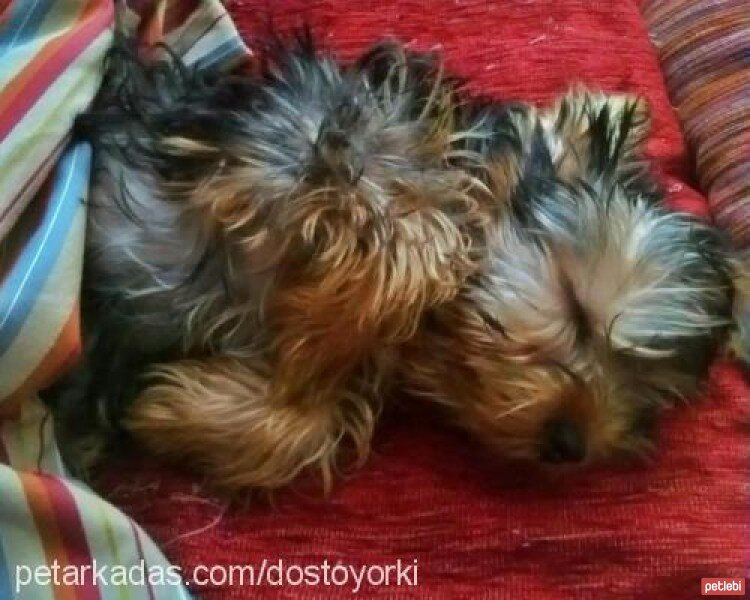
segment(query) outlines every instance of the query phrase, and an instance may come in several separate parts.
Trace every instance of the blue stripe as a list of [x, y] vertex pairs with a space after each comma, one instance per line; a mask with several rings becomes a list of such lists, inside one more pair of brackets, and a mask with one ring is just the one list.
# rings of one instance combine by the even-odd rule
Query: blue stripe
[[91, 154], [90, 146], [85, 142], [67, 148], [56, 169], [50, 200], [41, 223], [27, 243], [0, 289], [0, 357], [7, 351], [27, 318], [57, 261], [74, 219], [83, 206], [81, 201], [85, 194], [88, 184]]
[[8, 566], [5, 554], [3, 548], [2, 537], [0, 537], [0, 598], [6, 598], [10, 599], [15, 597], [8, 570]]
[[234, 37], [216, 47], [210, 52], [204, 55], [194, 62], [191, 66], [197, 70], [202, 70], [213, 66], [220, 62], [227, 62], [237, 56], [244, 56], [246, 53], [245, 45], [238, 37]]
[[5, 56], [34, 37], [49, 10], [52, 6], [54, 0], [11, 0], [11, 14], [9, 18], [2, 26], [0, 33], [0, 64], [10, 64], [10, 57]]

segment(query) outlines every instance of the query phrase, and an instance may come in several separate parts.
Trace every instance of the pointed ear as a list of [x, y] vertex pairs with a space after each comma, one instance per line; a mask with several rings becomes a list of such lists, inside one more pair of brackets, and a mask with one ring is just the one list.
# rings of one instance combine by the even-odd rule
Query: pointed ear
[[642, 170], [642, 150], [650, 128], [650, 112], [647, 102], [641, 97], [625, 94], [608, 94], [579, 88], [570, 92], [558, 100], [553, 107], [541, 112], [541, 121], [548, 147], [558, 176], [564, 181], [569, 181], [607, 175], [626, 178]]
[[411, 51], [406, 48], [401, 44], [392, 40], [387, 40], [374, 45], [355, 62], [355, 68], [367, 77], [372, 86], [381, 87], [388, 82], [395, 84], [401, 79], [408, 77], [418, 80], [428, 80], [439, 68], [439, 57], [435, 53]]
[[423, 141], [430, 150], [442, 154], [450, 143], [450, 138], [455, 126], [456, 106], [458, 101], [457, 92], [462, 84], [461, 80], [446, 72], [440, 55], [435, 52], [424, 52], [407, 49], [401, 44], [394, 41], [387, 41], [373, 46], [354, 66], [365, 79], [373, 92], [387, 110], [398, 110], [404, 119], [416, 122], [421, 121], [425, 126], [426, 137]]
[[503, 205], [509, 205], [520, 187], [530, 194], [539, 184], [546, 185], [554, 176], [548, 150], [544, 141], [538, 111], [532, 104], [513, 103], [504, 105], [496, 104], [488, 105], [481, 116], [479, 131], [486, 134], [481, 136], [482, 146], [478, 151], [487, 158], [485, 170], [488, 184], [494, 195]]

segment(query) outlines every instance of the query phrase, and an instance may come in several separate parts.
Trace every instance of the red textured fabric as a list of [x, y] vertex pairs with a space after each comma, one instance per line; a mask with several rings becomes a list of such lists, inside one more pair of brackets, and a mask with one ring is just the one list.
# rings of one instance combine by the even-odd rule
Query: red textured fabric
[[[393, 410], [377, 433], [372, 457], [362, 469], [339, 483], [331, 500], [314, 499], [294, 490], [279, 494], [273, 507], [260, 503], [226, 509], [216, 500], [198, 494], [196, 480], [144, 462], [112, 470], [103, 480], [109, 498], [140, 522], [163, 546], [167, 555], [188, 570], [200, 564], [256, 564], [283, 558], [287, 564], [314, 565], [325, 559], [359, 565], [418, 560], [418, 588], [363, 586], [360, 595], [384, 597], [550, 599], [573, 598], [638, 598], [660, 600], [700, 597], [699, 578], [747, 575], [748, 410], [750, 389], [736, 366], [723, 362], [714, 367], [705, 399], [672, 413], [663, 427], [659, 451], [650, 464], [613, 467], [551, 479], [491, 461], [486, 453], [418, 405]], [[390, 34], [421, 48], [441, 47], [451, 70], [470, 79], [474, 90], [501, 98], [545, 101], [578, 80], [608, 90], [640, 92], [652, 103], [654, 127], [649, 149], [665, 179], [673, 203], [706, 215], [705, 199], [691, 186], [683, 139], [668, 100], [659, 67], [634, 1], [553, 0], [488, 2], [476, 0], [389, 1], [314, 0], [236, 1], [229, 5], [251, 48], [254, 34], [266, 29], [269, 14], [279, 29], [307, 21], [342, 58], [350, 58], [377, 38]], [[308, 598], [352, 597], [352, 587], [202, 588], [199, 594], [208, 599], [263, 597]]]

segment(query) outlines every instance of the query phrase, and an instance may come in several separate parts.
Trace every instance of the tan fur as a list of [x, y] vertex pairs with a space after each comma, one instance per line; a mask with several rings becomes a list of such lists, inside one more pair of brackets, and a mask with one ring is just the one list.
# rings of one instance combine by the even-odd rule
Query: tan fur
[[[127, 418], [126, 427], [151, 452], [205, 472], [214, 486], [231, 494], [248, 488], [271, 490], [288, 483], [305, 470], [319, 473], [327, 491], [344, 447], [353, 447], [360, 462], [366, 456], [381, 403], [399, 371], [408, 389], [441, 405], [459, 424], [502, 455], [538, 460], [547, 423], [564, 415], [585, 437], [585, 462], [623, 452], [643, 452], [649, 441], [637, 428], [640, 411], [662, 405], [665, 396], [693, 393], [699, 374], [686, 373], [675, 347], [698, 330], [711, 332], [725, 323], [691, 304], [706, 291], [698, 283], [681, 279], [682, 264], [650, 243], [665, 230], [678, 250], [685, 221], [655, 213], [644, 202], [629, 197], [631, 180], [642, 175], [641, 147], [648, 130], [648, 106], [639, 98], [574, 90], [550, 108], [525, 107], [510, 113], [519, 147], [496, 153], [478, 168], [453, 168], [476, 160], [478, 152], [460, 146], [476, 132], [455, 130], [460, 113], [454, 88], [437, 72], [425, 98], [414, 98], [408, 54], [396, 45], [387, 51], [392, 65], [382, 84], [355, 99], [359, 112], [354, 119], [346, 103], [321, 115], [322, 101], [305, 104], [306, 87], [290, 98], [281, 86], [269, 90], [268, 105], [281, 110], [256, 116], [243, 138], [227, 148], [173, 135], [158, 140], [169, 156], [199, 157], [212, 166], [200, 182], [164, 184], [226, 252], [228, 286], [238, 298], [253, 298], [212, 315], [211, 326], [190, 334], [210, 348], [212, 339], [251, 341], [253, 350], [157, 365]], [[510, 215], [525, 182], [528, 155], [538, 152], [540, 130], [554, 170], [556, 213], [539, 198], [538, 223], [525, 230]], [[322, 61], [311, 89], [342, 77], [333, 63]], [[654, 344], [661, 314], [671, 335], [667, 349]], [[268, 133], [280, 123], [290, 123], [282, 150]], [[603, 221], [597, 195], [607, 196], [609, 221]], [[622, 120], [633, 123], [624, 139], [617, 135]], [[592, 130], [610, 145], [603, 149], [593, 145]], [[571, 189], [585, 181], [580, 199]], [[530, 238], [534, 226], [550, 231]], [[613, 169], [595, 173], [609, 159]], [[672, 288], [681, 286], [680, 298], [670, 296]], [[718, 286], [705, 297], [725, 294]], [[612, 124], [603, 134], [600, 120]], [[685, 262], [696, 260], [690, 247]]]
[[[221, 163], [200, 185], [181, 191], [203, 223], [231, 247], [233, 286], [241, 289], [243, 277], [267, 277], [257, 320], [261, 325], [262, 370], [250, 359], [213, 358], [162, 365], [152, 373], [153, 381], [138, 398], [126, 425], [141, 443], [159, 455], [190, 464], [209, 474], [212, 483], [223, 490], [274, 489], [287, 483], [305, 469], [319, 471], [328, 489], [342, 439], [351, 440], [361, 460], [366, 455], [380, 401], [391, 381], [399, 346], [412, 338], [425, 310], [451, 300], [475, 268], [475, 258], [489, 221], [490, 199], [480, 182], [466, 172], [444, 168], [456, 137], [454, 89], [437, 75], [415, 118], [402, 116], [412, 108], [403, 105], [411, 93], [406, 52], [393, 45], [392, 67], [382, 87], [365, 95], [366, 131], [356, 130], [346, 143], [322, 145], [315, 155], [325, 174], [321, 180], [305, 173], [294, 181], [284, 172], [269, 171], [269, 162], [255, 158], [260, 151], [275, 152], [266, 145], [250, 156], [239, 149], [231, 164]], [[203, 153], [212, 161], [219, 149], [174, 137], [161, 140], [171, 153]], [[297, 127], [310, 127], [308, 144], [317, 144], [323, 127], [310, 125], [315, 114]], [[244, 327], [229, 312], [218, 325]], [[364, 149], [361, 165], [354, 149]], [[292, 108], [305, 114], [306, 106]]]
[[539, 111], [538, 118], [544, 130], [545, 138], [555, 165], [558, 177], [567, 182], [580, 178], [589, 166], [590, 154], [589, 136], [591, 119], [606, 110], [613, 125], [617, 126], [628, 111], [633, 111], [633, 125], [624, 141], [620, 167], [625, 167], [629, 161], [639, 159], [638, 150], [647, 138], [650, 128], [650, 116], [648, 104], [642, 97], [625, 94], [608, 94], [588, 90], [582, 87], [577, 87], [558, 99], [552, 107]]
[[[651, 448], [647, 438], [631, 434], [634, 412], [655, 399], [649, 397], [645, 382], [669, 386], [676, 385], [675, 375], [663, 364], [652, 367], [652, 373], [640, 372], [639, 382], [633, 381], [627, 363], [605, 360], [608, 350], [603, 342], [587, 349], [579, 346], [574, 337], [567, 343], [563, 329], [550, 330], [550, 338], [516, 338], [513, 326], [504, 332], [490, 326], [480, 304], [464, 293], [451, 303], [437, 310], [414, 341], [407, 345], [404, 376], [408, 389], [417, 395], [441, 405], [453, 420], [496, 453], [515, 459], [538, 461], [545, 423], [562, 415], [579, 427], [586, 439], [586, 463], [603, 460], [619, 454], [641, 454]], [[523, 332], [523, 323], [534, 318], [533, 309], [525, 304], [518, 314], [503, 313], [500, 317], [505, 324], [517, 323]], [[559, 315], [555, 327], [565, 328], [565, 317]]]
[[[729, 322], [727, 309], [731, 291], [726, 267], [709, 228], [684, 216], [665, 211], [643, 195], [654, 193], [647, 179], [641, 152], [649, 121], [646, 103], [627, 95], [607, 95], [579, 89], [561, 98], [551, 108], [515, 107], [511, 116], [517, 141], [488, 158], [486, 181], [499, 205], [513, 201], [524, 217], [525, 228], [503, 215], [491, 234], [478, 269], [455, 299], [430, 311], [417, 336], [405, 348], [403, 379], [408, 390], [441, 406], [456, 423], [501, 456], [542, 462], [551, 424], [562, 420], [580, 435], [580, 454], [571, 460], [586, 464], [625, 454], [641, 455], [651, 449], [650, 430], [657, 413], [674, 399], [695, 395], [714, 344], [721, 340]], [[544, 162], [537, 146], [540, 130], [560, 186], [551, 181], [534, 197], [534, 177], [550, 177], [544, 169], [532, 174], [530, 186], [521, 180], [528, 169]]]
[[321, 477], [324, 488], [329, 491], [333, 475], [339, 467], [339, 446], [343, 443], [352, 447], [359, 462], [365, 458], [378, 410], [377, 405], [352, 395], [338, 398], [336, 404], [315, 396], [321, 391], [312, 390], [304, 400], [297, 397], [288, 401], [270, 393], [269, 370], [267, 364], [227, 358], [214, 358], [200, 361], [183, 361], [157, 367], [150, 373], [151, 383], [135, 402], [126, 424], [139, 442], [155, 455], [172, 459], [180, 457], [182, 464], [207, 473], [213, 486], [224, 492], [232, 493], [250, 488], [272, 489], [286, 484], [307, 468]]

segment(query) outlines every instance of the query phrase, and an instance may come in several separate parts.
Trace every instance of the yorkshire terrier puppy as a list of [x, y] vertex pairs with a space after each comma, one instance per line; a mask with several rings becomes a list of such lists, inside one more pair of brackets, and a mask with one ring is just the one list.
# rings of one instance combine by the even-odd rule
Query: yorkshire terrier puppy
[[451, 300], [472, 268], [472, 243], [482, 239], [489, 209], [480, 205], [480, 184], [469, 171], [444, 168], [461, 134], [455, 130], [454, 84], [443, 76], [435, 56], [408, 52], [395, 43], [380, 44], [350, 67], [341, 67], [328, 56], [319, 56], [308, 35], [270, 50], [259, 73], [228, 77], [198, 76], [176, 59], [147, 68], [122, 46], [111, 55], [107, 78], [94, 108], [79, 125], [94, 146], [95, 170], [88, 226], [83, 298], [86, 345], [82, 364], [55, 395], [61, 434], [76, 464], [89, 463], [101, 444], [100, 428], [116, 430], [120, 423], [146, 450], [203, 471], [212, 484], [229, 492], [246, 488], [272, 489], [287, 483], [307, 467], [320, 473], [327, 488], [342, 444], [347, 441], [361, 459], [366, 454], [385, 384], [391, 379], [399, 347], [413, 336], [424, 310]]
[[528, 105], [484, 106], [464, 113], [476, 135], [463, 139], [463, 167], [480, 173], [500, 205], [510, 207], [489, 240], [483, 261], [456, 298], [429, 311], [420, 332], [409, 346], [404, 378], [411, 390], [444, 406], [456, 422], [503, 456], [542, 463], [587, 463], [627, 453], [641, 454], [650, 447], [650, 432], [660, 408], [680, 397], [693, 396], [731, 322], [733, 270], [718, 233], [692, 216], [667, 210], [641, 153], [650, 123], [646, 103], [635, 97], [578, 91], [562, 97], [552, 108], [538, 110]]

